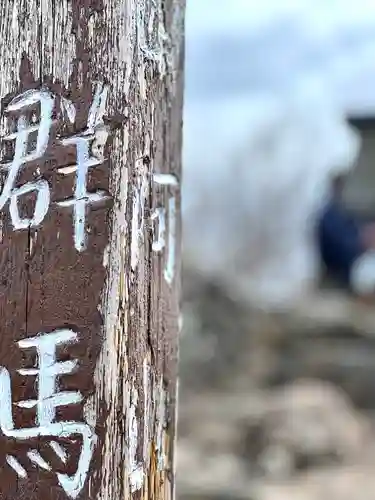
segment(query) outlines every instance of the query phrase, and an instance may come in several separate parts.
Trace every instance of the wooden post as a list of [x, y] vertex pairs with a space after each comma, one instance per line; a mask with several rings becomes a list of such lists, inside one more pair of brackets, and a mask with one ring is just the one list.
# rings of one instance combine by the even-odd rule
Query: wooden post
[[0, 79], [1, 115], [0, 270], [0, 500], [80, 499], [111, 500], [133, 498], [170, 500], [174, 494], [173, 446], [175, 427], [176, 378], [180, 252], [180, 169], [184, 0], [2, 0], [0, 7], [2, 70]]

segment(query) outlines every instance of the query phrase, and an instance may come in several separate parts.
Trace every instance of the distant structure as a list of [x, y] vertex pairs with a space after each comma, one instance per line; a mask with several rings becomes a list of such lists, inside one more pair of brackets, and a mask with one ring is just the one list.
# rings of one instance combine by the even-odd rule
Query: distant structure
[[351, 116], [348, 120], [349, 124], [353, 127], [360, 133], [362, 142], [359, 157], [353, 171], [350, 175], [345, 195], [346, 203], [351, 210], [366, 217], [375, 217], [375, 115], [362, 116]]

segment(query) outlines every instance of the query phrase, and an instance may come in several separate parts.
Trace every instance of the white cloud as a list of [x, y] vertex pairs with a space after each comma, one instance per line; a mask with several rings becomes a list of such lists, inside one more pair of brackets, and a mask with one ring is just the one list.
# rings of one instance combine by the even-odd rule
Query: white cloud
[[[243, 92], [269, 91], [274, 92], [285, 91], [302, 76], [311, 73], [318, 76], [335, 93], [338, 86], [344, 106], [352, 107], [352, 102], [358, 103], [361, 95], [361, 86], [368, 88], [370, 79], [375, 83], [375, 54], [373, 50], [375, 42], [375, 2], [367, 0], [352, 1], [348, 0], [265, 0], [261, 2], [249, 0], [188, 0], [187, 23], [187, 96], [201, 97], [212, 92], [230, 93], [241, 88]], [[375, 84], [373, 96], [366, 92], [366, 97], [375, 110]]]

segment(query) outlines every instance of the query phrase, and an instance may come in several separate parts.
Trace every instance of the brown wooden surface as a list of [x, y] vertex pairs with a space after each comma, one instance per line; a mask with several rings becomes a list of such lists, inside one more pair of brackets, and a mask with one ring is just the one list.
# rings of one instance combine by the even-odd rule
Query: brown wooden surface
[[[84, 423], [96, 433], [97, 441], [88, 473], [76, 496], [82, 499], [169, 498], [173, 496], [173, 451], [178, 319], [180, 241], [180, 168], [184, 0], [100, 0], [33, 0], [29, 2], [5, 0], [0, 7], [0, 39], [2, 58], [0, 93], [2, 100], [1, 137], [15, 130], [18, 114], [6, 114], [8, 104], [25, 90], [46, 88], [56, 96], [53, 125], [47, 149], [41, 158], [25, 164], [16, 182], [17, 187], [36, 179], [47, 179], [52, 197], [48, 212], [39, 226], [15, 231], [11, 224], [8, 201], [1, 212], [0, 278], [0, 366], [9, 370], [13, 403], [36, 398], [39, 392], [36, 377], [21, 374], [16, 370], [37, 367], [36, 348], [21, 349], [17, 341], [63, 328], [77, 332], [78, 341], [57, 348], [57, 361], [79, 360], [74, 373], [58, 377], [58, 391], [80, 391], [84, 398], [82, 403], [57, 407], [54, 422], [74, 421]], [[61, 500], [73, 497], [60, 484], [57, 474], [72, 475], [77, 469], [82, 440], [77, 436], [44, 436], [21, 440], [8, 435], [0, 430], [0, 499], [6, 500], [15, 498]], [[76, 174], [62, 175], [59, 169], [77, 163], [75, 146], [62, 145], [62, 139], [84, 132], [97, 81], [108, 85], [108, 100], [104, 115], [104, 124], [109, 134], [102, 163], [89, 171], [87, 189], [91, 192], [102, 189], [109, 198], [88, 208], [86, 218], [87, 248], [79, 253], [74, 246], [73, 211], [56, 203], [73, 195]], [[166, 280], [164, 274], [169, 252], [168, 234], [171, 219], [168, 209], [170, 198], [175, 199], [177, 208], [176, 257], [172, 284]], [[157, 222], [152, 218], [155, 208], [166, 208], [166, 245], [160, 252], [152, 251], [153, 233], [157, 233]], [[12, 411], [15, 429], [36, 428], [36, 408], [19, 408], [13, 404]], [[21, 215], [32, 217], [36, 199], [35, 194], [19, 197]], [[162, 186], [153, 181], [155, 172], [173, 174], [176, 186]], [[15, 141], [2, 140], [2, 162], [13, 160]], [[70, 100], [78, 111], [73, 125], [63, 112], [63, 99]], [[30, 462], [29, 450], [36, 450], [50, 466], [50, 471]], [[68, 458], [65, 465], [50, 446], [51, 438], [66, 450]], [[22, 478], [7, 462], [6, 456], [15, 457], [28, 476]], [[0, 386], [0, 418], [6, 409], [6, 397]]]

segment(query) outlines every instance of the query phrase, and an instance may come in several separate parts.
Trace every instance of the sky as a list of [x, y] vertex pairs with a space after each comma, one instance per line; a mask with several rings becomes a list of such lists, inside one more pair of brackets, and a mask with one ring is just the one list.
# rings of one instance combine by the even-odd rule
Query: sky
[[[306, 103], [306, 108], [324, 114], [328, 108], [335, 108], [348, 115], [375, 115], [375, 0], [187, 0], [185, 83], [185, 142], [184, 155], [186, 164], [196, 163], [207, 141], [212, 141], [212, 150], [216, 150], [216, 139], [225, 137], [227, 143], [243, 140], [241, 131], [256, 129], [268, 122], [272, 117], [297, 99]], [[218, 126], [224, 123], [224, 116], [231, 122], [231, 126]]]
[[375, 0], [187, 0], [184, 126], [183, 158], [184, 162], [183, 203], [185, 260], [204, 274], [221, 278], [230, 288], [250, 297], [256, 294], [277, 301], [295, 297], [317, 273], [317, 261], [311, 241], [311, 222], [324, 201], [332, 170], [353, 168], [360, 146], [360, 138], [346, 123], [346, 115], [375, 115]]
[[187, 26], [186, 90], [188, 99], [201, 99], [213, 92], [223, 96], [229, 92], [282, 94], [310, 80], [317, 80], [351, 112], [360, 113], [371, 107], [375, 113], [375, 2], [366, 0], [187, 0]]

